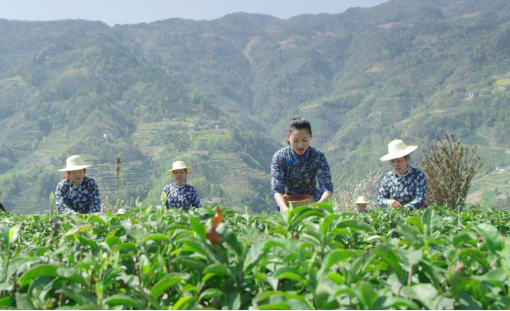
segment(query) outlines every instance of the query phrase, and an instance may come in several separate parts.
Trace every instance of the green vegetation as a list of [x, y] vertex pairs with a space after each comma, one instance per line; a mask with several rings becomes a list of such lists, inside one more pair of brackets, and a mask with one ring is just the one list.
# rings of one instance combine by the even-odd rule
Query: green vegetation
[[495, 81], [493, 85], [496, 86], [505, 86], [510, 85], [510, 79], [500, 79], [496, 81]]
[[243, 215], [227, 208], [219, 213], [208, 207], [189, 211], [158, 209], [154, 210], [137, 207], [123, 215], [32, 215], [0, 214], [1, 260], [0, 306], [4, 308], [37, 309], [215, 309], [469, 309], [505, 309], [510, 303], [510, 248], [509, 213], [502, 210], [469, 209], [461, 213], [439, 207], [407, 213], [391, 209], [380, 209], [360, 214], [347, 210], [334, 211], [329, 204], [317, 204], [318, 208], [308, 206], [296, 208], [289, 212], [275, 215], [247, 213]]

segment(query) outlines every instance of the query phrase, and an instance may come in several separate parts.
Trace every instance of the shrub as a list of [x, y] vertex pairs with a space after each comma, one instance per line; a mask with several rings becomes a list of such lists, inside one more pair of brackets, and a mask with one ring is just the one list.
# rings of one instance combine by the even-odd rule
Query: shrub
[[356, 184], [352, 184], [345, 190], [339, 191], [335, 193], [334, 198], [335, 204], [337, 209], [347, 208], [350, 209], [355, 209], [357, 205], [353, 202], [355, 202], [359, 196], [365, 196], [368, 202], [367, 207], [369, 209], [375, 209], [377, 206], [376, 198], [378, 189], [380, 184], [383, 173], [381, 171], [377, 171], [374, 173], [370, 170], [365, 179]]
[[436, 144], [431, 145], [430, 154], [424, 153], [424, 157], [420, 159], [420, 164], [426, 174], [428, 186], [427, 197], [428, 204], [443, 205], [453, 208], [461, 209], [464, 205], [470, 185], [471, 181], [482, 165], [480, 158], [477, 154], [477, 150], [476, 146], [472, 148], [464, 147], [460, 140], [456, 140], [453, 134], [444, 133], [446, 139], [442, 140], [438, 135]]

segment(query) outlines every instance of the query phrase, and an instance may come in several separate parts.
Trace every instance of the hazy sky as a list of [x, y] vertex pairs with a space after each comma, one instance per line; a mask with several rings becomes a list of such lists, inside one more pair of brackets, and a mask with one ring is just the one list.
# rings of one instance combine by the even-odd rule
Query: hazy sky
[[49, 20], [72, 19], [100, 20], [110, 25], [119, 24], [129, 24], [154, 21], [177, 17], [199, 20], [206, 19], [215, 19], [234, 12], [263, 13], [286, 19], [290, 17], [305, 13], [340, 13], [351, 7], [371, 7], [389, 0], [0, 0], [0, 18], [12, 20], [44, 21]]

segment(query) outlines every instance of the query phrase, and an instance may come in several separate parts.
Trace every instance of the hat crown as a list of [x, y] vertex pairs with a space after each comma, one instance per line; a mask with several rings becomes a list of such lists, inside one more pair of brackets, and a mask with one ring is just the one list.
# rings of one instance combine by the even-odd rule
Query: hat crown
[[418, 148], [418, 146], [408, 146], [401, 140], [392, 140], [388, 145], [388, 154], [382, 157], [381, 156], [381, 161], [386, 161], [403, 157], [409, 154]]
[[186, 170], [187, 173], [191, 172], [193, 170], [191, 167], [187, 167], [184, 162], [185, 161], [174, 161], [172, 165], [172, 169], [171, 169], [166, 172], [167, 174], [171, 174], [176, 170]]
[[172, 170], [184, 169], [188, 169], [187, 168], [184, 162], [182, 161], [177, 161], [175, 162], [174, 162], [172, 166]]
[[91, 165], [85, 165], [80, 155], [72, 155], [66, 159], [66, 167], [62, 169], [57, 170], [60, 171], [72, 171], [84, 169], [93, 166]]
[[357, 203], [369, 203], [365, 200], [367, 199], [363, 196], [359, 196], [356, 202]]
[[388, 144], [388, 152], [391, 153], [396, 153], [406, 149], [407, 147], [405, 143], [401, 140], [394, 140]]
[[85, 165], [81, 156], [77, 155], [75, 155], [68, 157], [66, 160], [66, 167], [75, 166], [81, 166]]

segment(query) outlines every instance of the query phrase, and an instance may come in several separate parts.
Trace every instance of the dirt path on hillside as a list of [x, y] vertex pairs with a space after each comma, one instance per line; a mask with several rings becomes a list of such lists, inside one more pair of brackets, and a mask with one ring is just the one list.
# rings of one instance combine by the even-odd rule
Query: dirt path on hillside
[[252, 49], [254, 45], [260, 41], [260, 37], [252, 37], [254, 38], [250, 38], [250, 40], [247, 44], [242, 52], [245, 57], [249, 60], [250, 65], [251, 65], [253, 60], [252, 59], [250, 55]]

